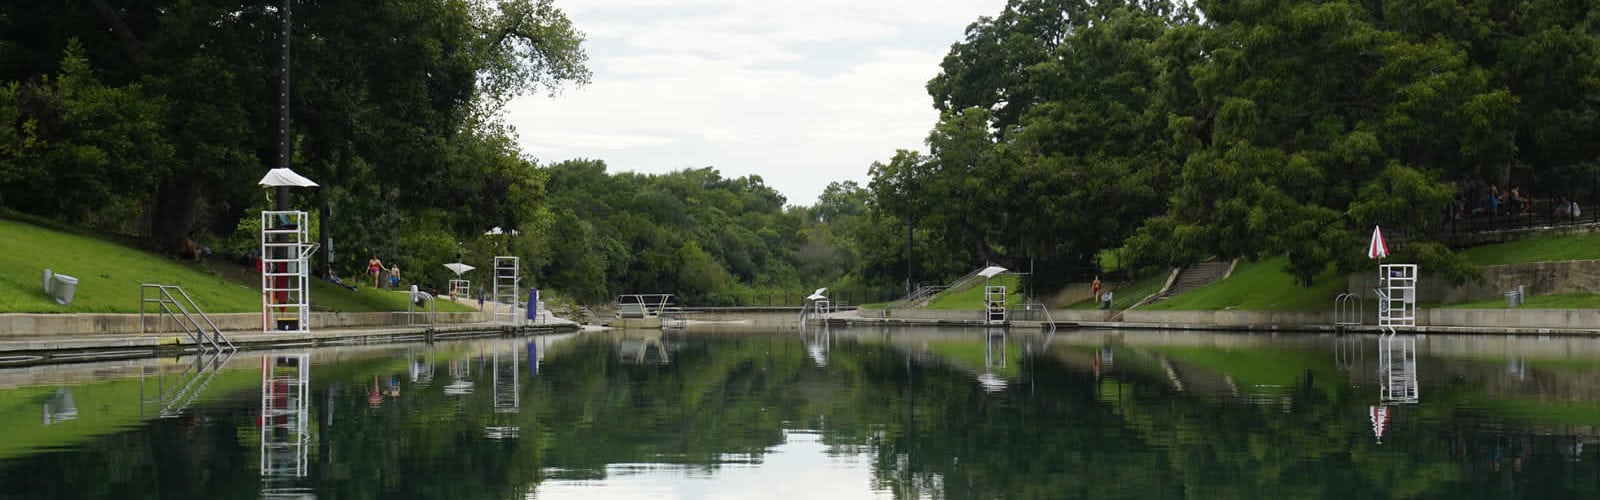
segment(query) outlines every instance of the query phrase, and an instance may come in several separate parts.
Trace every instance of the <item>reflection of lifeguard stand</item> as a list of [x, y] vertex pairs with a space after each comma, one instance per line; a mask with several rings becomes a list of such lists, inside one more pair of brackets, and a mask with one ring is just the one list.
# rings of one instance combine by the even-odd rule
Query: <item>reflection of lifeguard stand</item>
[[1416, 324], [1416, 290], [1418, 278], [1418, 266], [1414, 264], [1382, 264], [1380, 268], [1379, 284], [1375, 290], [1378, 301], [1378, 327], [1392, 335], [1400, 328], [1414, 328]]
[[310, 436], [308, 428], [310, 355], [303, 353], [288, 355], [269, 355], [262, 358], [261, 414], [260, 419], [260, 472], [262, 479], [262, 492], [264, 497], [293, 497], [303, 489], [293, 487], [295, 479], [306, 477]]
[[521, 317], [517, 312], [518, 303], [520, 295], [520, 258], [513, 256], [497, 256], [494, 261], [493, 278], [493, 307], [492, 321], [513, 326], [521, 323]]
[[1380, 376], [1382, 380], [1380, 399], [1383, 403], [1399, 403], [1406, 404], [1418, 402], [1420, 395], [1417, 363], [1416, 340], [1415, 336], [1400, 337], [1391, 335], [1379, 338], [1379, 354]]
[[264, 332], [283, 331], [306, 333], [310, 331], [309, 307], [308, 258], [317, 246], [309, 237], [307, 212], [301, 211], [263, 211], [261, 215], [261, 233], [262, 323]]
[[508, 346], [508, 348], [498, 349], [492, 353], [492, 381], [494, 397], [492, 404], [496, 413], [516, 413], [520, 411], [520, 393], [519, 389], [521, 356], [521, 350], [515, 346]]

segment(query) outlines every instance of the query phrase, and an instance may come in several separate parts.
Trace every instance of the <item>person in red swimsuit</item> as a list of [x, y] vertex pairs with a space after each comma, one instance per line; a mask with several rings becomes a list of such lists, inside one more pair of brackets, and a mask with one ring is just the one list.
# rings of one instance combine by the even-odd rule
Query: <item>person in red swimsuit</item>
[[374, 255], [369, 261], [368, 267], [369, 273], [372, 277], [375, 289], [379, 287], [379, 276], [383, 266], [382, 262]]

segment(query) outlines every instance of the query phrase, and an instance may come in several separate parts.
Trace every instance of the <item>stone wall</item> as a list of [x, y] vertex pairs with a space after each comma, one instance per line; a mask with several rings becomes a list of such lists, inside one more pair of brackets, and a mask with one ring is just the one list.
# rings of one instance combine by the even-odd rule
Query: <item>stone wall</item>
[[[1420, 270], [1418, 301], [1441, 303], [1503, 299], [1505, 292], [1523, 286], [1529, 295], [1560, 293], [1600, 293], [1600, 260], [1584, 260], [1528, 263], [1488, 266], [1481, 267], [1485, 279], [1483, 283], [1470, 283], [1460, 286], [1452, 286], [1440, 279], [1431, 279], [1426, 269]], [[1347, 291], [1369, 299], [1374, 297], [1372, 289], [1377, 283], [1377, 272], [1350, 274]]]

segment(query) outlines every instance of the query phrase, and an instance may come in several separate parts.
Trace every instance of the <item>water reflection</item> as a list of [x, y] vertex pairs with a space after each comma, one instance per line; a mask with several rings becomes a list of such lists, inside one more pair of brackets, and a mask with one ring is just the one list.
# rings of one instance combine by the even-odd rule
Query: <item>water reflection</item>
[[619, 360], [628, 364], [655, 364], [666, 365], [672, 363], [668, 345], [664, 341], [665, 336], [672, 332], [664, 330], [623, 330], [617, 334], [618, 340], [615, 347]]
[[984, 333], [984, 372], [978, 375], [978, 381], [986, 392], [998, 392], [1006, 390], [1008, 382], [1001, 374], [1005, 373], [1008, 367], [1008, 348], [1007, 335], [1009, 331], [1007, 328], [985, 328]]
[[[337, 498], [556, 498], [574, 496], [1002, 498], [1088, 496], [1149, 498], [1322, 497], [1595, 497], [1600, 491], [1600, 462], [1593, 456], [1600, 426], [1600, 340], [1430, 336], [1393, 337], [1154, 332], [897, 329], [818, 329], [798, 332], [678, 333], [631, 332], [268, 354], [231, 362], [188, 409], [169, 418], [139, 418], [140, 377], [154, 369], [139, 363], [55, 367], [35, 372], [0, 371], [0, 492], [4, 498], [246, 498], [250, 497]], [[63, 408], [61, 390], [68, 390], [78, 418], [40, 423], [40, 407]], [[169, 379], [192, 360], [163, 361]]]
[[49, 425], [77, 419], [78, 410], [70, 388], [60, 388], [43, 404], [43, 425]]
[[262, 498], [289, 499], [316, 498], [313, 490], [300, 484], [299, 480], [306, 477], [308, 472], [308, 455], [311, 437], [308, 427], [311, 360], [309, 353], [268, 355], [261, 358], [261, 392], [259, 420], [261, 493]]
[[492, 406], [495, 416], [492, 423], [484, 427], [484, 435], [490, 439], [515, 439], [520, 437], [521, 429], [517, 419], [504, 415], [521, 412], [521, 372], [522, 354], [526, 346], [534, 344], [511, 341], [506, 341], [494, 345], [490, 354], [493, 392]]
[[237, 351], [203, 352], [190, 357], [177, 374], [171, 374], [160, 364], [148, 363], [140, 366], [140, 415], [152, 414], [165, 418], [178, 417], [205, 392], [214, 379]]

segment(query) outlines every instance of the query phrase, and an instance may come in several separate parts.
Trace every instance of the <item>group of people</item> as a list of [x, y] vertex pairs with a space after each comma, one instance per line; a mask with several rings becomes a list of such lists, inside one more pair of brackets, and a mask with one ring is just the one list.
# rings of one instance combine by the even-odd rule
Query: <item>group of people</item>
[[1494, 184], [1490, 184], [1487, 189], [1487, 194], [1480, 205], [1473, 209], [1473, 213], [1494, 216], [1499, 216], [1524, 213], [1528, 213], [1531, 209], [1531, 204], [1528, 198], [1524, 196], [1519, 187], [1515, 186], [1508, 192], [1502, 191]]
[[[1509, 191], [1501, 191], [1496, 184], [1489, 184], [1485, 190], [1485, 195], [1475, 204], [1469, 210], [1465, 202], [1458, 200], [1454, 209], [1454, 218], [1461, 219], [1469, 215], [1495, 217], [1535, 213], [1533, 198], [1519, 187], [1514, 185]], [[1578, 203], [1569, 196], [1563, 195], [1558, 198], [1548, 210], [1539, 210], [1538, 213], [1563, 218], [1576, 218], [1582, 213]]]
[[385, 272], [383, 262], [375, 255], [369, 260], [368, 267], [368, 272], [371, 276], [373, 280], [375, 288], [383, 288], [385, 284], [389, 289], [398, 288], [401, 271], [397, 264], [393, 265]]

